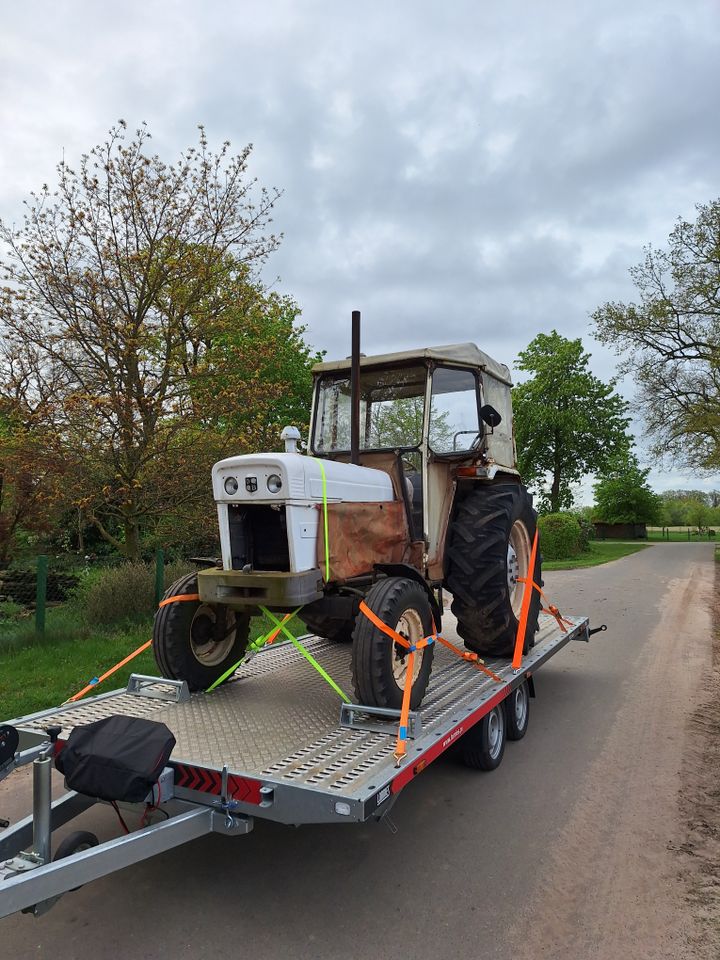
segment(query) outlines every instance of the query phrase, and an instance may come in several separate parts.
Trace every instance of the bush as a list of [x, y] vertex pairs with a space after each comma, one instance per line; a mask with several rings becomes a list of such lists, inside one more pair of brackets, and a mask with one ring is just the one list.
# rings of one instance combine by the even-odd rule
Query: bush
[[[155, 581], [155, 565], [150, 563], [125, 563], [117, 567], [89, 570], [84, 573], [73, 599], [73, 604], [88, 625], [105, 625], [130, 620], [150, 619], [155, 609], [154, 585]], [[193, 565], [180, 561], [165, 565], [164, 582], [166, 587], [179, 578], [194, 569]]]
[[572, 512], [579, 525], [580, 529], [580, 547], [583, 551], [588, 548], [590, 540], [595, 539], [595, 528], [590, 518], [587, 514], [580, 512]]
[[553, 560], [567, 559], [578, 555], [582, 550], [582, 532], [580, 524], [576, 516], [567, 512], [543, 515], [538, 520], [540, 549], [544, 559]]
[[11, 600], [0, 601], [0, 622], [11, 623], [16, 623], [28, 616], [27, 612], [23, 606]]

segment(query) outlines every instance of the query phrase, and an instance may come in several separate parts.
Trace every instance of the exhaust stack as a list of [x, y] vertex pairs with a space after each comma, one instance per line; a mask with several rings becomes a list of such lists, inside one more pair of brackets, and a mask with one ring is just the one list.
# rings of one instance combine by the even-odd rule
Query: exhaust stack
[[359, 383], [360, 369], [360, 311], [352, 311], [351, 378], [351, 434], [350, 463], [359, 465], [360, 429], [360, 387]]

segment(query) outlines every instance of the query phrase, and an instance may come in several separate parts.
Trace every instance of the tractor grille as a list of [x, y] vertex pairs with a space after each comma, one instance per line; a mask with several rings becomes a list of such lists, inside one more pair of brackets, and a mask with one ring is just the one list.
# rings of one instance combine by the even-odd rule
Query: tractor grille
[[248, 506], [230, 505], [228, 509], [232, 565], [232, 569], [240, 570], [249, 563], [255, 571], [290, 571], [290, 566], [285, 506], [276, 509], [268, 505], [254, 505]]

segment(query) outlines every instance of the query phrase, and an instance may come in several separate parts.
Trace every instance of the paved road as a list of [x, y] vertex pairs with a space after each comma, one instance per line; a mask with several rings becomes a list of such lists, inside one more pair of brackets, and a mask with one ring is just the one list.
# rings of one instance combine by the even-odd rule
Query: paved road
[[[675, 798], [686, 740], [683, 721], [709, 659], [710, 635], [707, 608], [713, 574], [712, 545], [667, 543], [599, 568], [546, 575], [547, 591], [564, 611], [590, 614], [592, 622], [607, 622], [608, 634], [565, 650], [539, 674], [528, 736], [507, 749], [502, 767], [489, 775], [475, 772], [441, 759], [404, 792], [393, 813], [399, 831], [394, 836], [384, 825], [289, 828], [259, 821], [248, 838], [205, 838], [72, 893], [42, 919], [17, 916], [0, 921], [4, 957], [23, 958], [216, 958], [226, 955], [265, 958], [478, 958], [555, 957], [573, 959], [684, 956], [683, 906], [668, 847], [679, 834]], [[0, 787], [0, 814], [19, 813], [24, 800], [20, 784]], [[85, 814], [87, 828], [108, 837], [114, 826], [105, 809]]]

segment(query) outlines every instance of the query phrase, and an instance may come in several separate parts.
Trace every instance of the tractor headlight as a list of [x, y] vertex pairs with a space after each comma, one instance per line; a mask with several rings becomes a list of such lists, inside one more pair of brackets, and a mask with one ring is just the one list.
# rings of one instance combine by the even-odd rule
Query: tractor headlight
[[276, 474], [271, 474], [267, 479], [267, 488], [270, 493], [276, 494], [281, 490], [282, 486], [282, 480], [280, 476]]
[[226, 493], [231, 496], [235, 495], [237, 493], [239, 485], [237, 479], [234, 477], [227, 477], [224, 482], [224, 488]]

